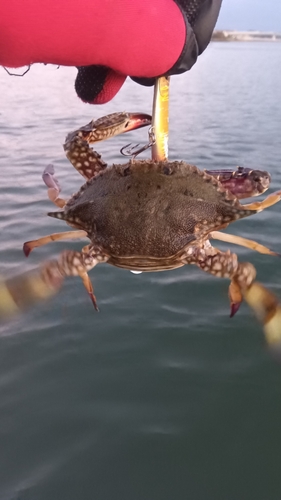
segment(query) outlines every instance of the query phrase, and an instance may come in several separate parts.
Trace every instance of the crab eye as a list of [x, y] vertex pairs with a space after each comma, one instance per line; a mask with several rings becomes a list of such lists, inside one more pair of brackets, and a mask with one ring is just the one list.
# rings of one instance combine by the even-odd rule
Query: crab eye
[[244, 167], [238, 166], [236, 171], [231, 175], [236, 178], [240, 178], [245, 176], [245, 171]]

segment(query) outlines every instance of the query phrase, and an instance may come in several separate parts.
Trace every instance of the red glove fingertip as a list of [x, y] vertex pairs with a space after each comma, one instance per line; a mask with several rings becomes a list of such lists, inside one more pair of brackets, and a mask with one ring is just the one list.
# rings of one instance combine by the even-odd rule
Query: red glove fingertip
[[79, 97], [85, 102], [92, 104], [104, 104], [110, 101], [119, 91], [125, 81], [126, 76], [119, 73], [104, 66], [94, 65], [92, 66], [87, 66], [79, 67], [75, 83], [75, 89]]

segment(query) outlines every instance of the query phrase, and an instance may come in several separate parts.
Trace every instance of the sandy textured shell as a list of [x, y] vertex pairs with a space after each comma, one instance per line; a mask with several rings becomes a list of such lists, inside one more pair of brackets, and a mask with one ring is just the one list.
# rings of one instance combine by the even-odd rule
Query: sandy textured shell
[[72, 225], [86, 230], [91, 240], [101, 246], [108, 254], [117, 256], [146, 255], [160, 257], [173, 255], [190, 243], [207, 237], [209, 232], [233, 221], [253, 214], [253, 211], [244, 210], [236, 198], [222, 188], [219, 182], [211, 176], [184, 162], [169, 162], [136, 161], [121, 165], [112, 165], [81, 187], [79, 192], [70, 199], [60, 217]]

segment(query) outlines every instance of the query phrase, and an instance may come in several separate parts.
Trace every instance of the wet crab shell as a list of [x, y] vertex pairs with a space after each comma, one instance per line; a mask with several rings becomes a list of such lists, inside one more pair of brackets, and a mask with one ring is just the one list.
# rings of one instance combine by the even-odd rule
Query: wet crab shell
[[62, 212], [49, 213], [50, 216], [65, 220], [70, 226], [86, 230], [91, 241], [100, 247], [104, 253], [110, 257], [109, 262], [126, 268], [122, 263], [122, 257], [139, 256], [153, 257], [159, 259], [175, 255], [192, 242], [199, 244], [208, 239], [208, 232], [221, 228], [238, 219], [252, 215], [255, 211], [246, 210], [232, 194], [225, 190], [215, 178], [184, 162], [170, 162], [132, 161], [126, 164], [111, 166], [83, 185], [79, 192], [70, 199]]

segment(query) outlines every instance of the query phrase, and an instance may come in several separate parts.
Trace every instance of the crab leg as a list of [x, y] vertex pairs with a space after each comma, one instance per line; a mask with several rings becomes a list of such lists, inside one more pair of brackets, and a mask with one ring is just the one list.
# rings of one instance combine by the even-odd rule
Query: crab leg
[[5, 280], [0, 279], [0, 321], [5, 320], [26, 309], [31, 307], [40, 302], [47, 300], [58, 292], [66, 276], [80, 276], [88, 292], [96, 310], [98, 310], [96, 300], [91, 282], [87, 272], [98, 263], [107, 261], [107, 257], [100, 254], [101, 253], [91, 245], [83, 248], [84, 253], [72, 251], [65, 251], [59, 256], [58, 260], [47, 261], [43, 262], [39, 269], [36, 269]]
[[49, 264], [47, 271], [44, 266], [44, 265], [37, 269], [23, 273], [5, 280], [0, 279], [0, 321], [6, 320], [23, 311], [43, 301], [47, 300], [58, 292], [63, 282], [63, 277], [56, 267]]
[[[98, 250], [95, 251], [93, 247], [88, 248], [91, 253], [79, 252], [67, 250], [61, 253], [58, 260], [55, 264], [57, 267], [62, 276], [80, 276], [96, 310], [98, 311], [98, 308], [92, 284], [88, 275], [87, 272], [101, 262], [106, 262], [107, 258], [103, 255], [100, 254]], [[44, 267], [48, 270], [48, 264], [47, 262]], [[53, 266], [54, 264], [52, 261], [49, 266]], [[86, 247], [83, 248], [86, 250]]]
[[201, 249], [189, 247], [187, 255], [183, 256], [184, 263], [189, 264], [195, 264], [203, 270], [217, 277], [228, 278], [232, 281], [229, 288], [229, 295], [231, 306], [231, 317], [238, 311], [242, 298], [242, 290], [248, 288], [254, 280], [256, 275], [256, 271], [253, 265], [249, 263], [238, 263], [237, 255], [228, 251], [224, 253], [213, 247], [207, 245]]
[[24, 253], [27, 257], [34, 248], [42, 246], [47, 244], [53, 241], [65, 240], [70, 239], [76, 239], [83, 238], [87, 237], [87, 232], [82, 230], [79, 230], [75, 231], [71, 231], [58, 233], [54, 233], [50, 235], [47, 235], [43, 237], [36, 240], [29, 241], [24, 243], [23, 248]]
[[228, 295], [230, 303], [231, 308], [230, 309], [230, 318], [232, 318], [237, 312], [243, 299], [243, 297], [240, 286], [239, 285], [236, 281], [232, 280], [229, 286], [228, 293]]
[[84, 246], [81, 251], [83, 254], [88, 254], [90, 251], [92, 247], [92, 246], [93, 245], [89, 244], [85, 246]]
[[243, 208], [247, 210], [251, 210], [259, 212], [275, 204], [281, 200], [281, 190], [280, 190], [273, 193], [266, 197], [263, 201], [257, 202], [255, 202], [248, 204], [243, 205]]
[[99, 312], [99, 310], [93, 288], [91, 281], [86, 271], [84, 272], [79, 274], [88, 293], [91, 299], [93, 304], [96, 311]]
[[214, 231], [209, 234], [209, 237], [218, 240], [246, 247], [247, 248], [251, 249], [260, 253], [265, 254], [276, 256], [280, 256], [278, 253], [271, 250], [265, 246], [262, 245], [255, 241], [238, 236], [220, 232], [218, 231]]
[[257, 318], [263, 323], [265, 336], [268, 345], [274, 357], [276, 357], [280, 362], [281, 344], [281, 307], [276, 296], [262, 285], [255, 281], [248, 289], [243, 292], [244, 298], [248, 304], [253, 310]]
[[54, 165], [50, 164], [44, 169], [43, 175], [42, 173], [42, 178], [45, 184], [48, 188], [48, 196], [51, 201], [57, 206], [63, 209], [67, 202], [67, 201], [61, 198], [59, 198], [59, 196], [61, 189], [58, 181], [54, 175], [55, 173]]

